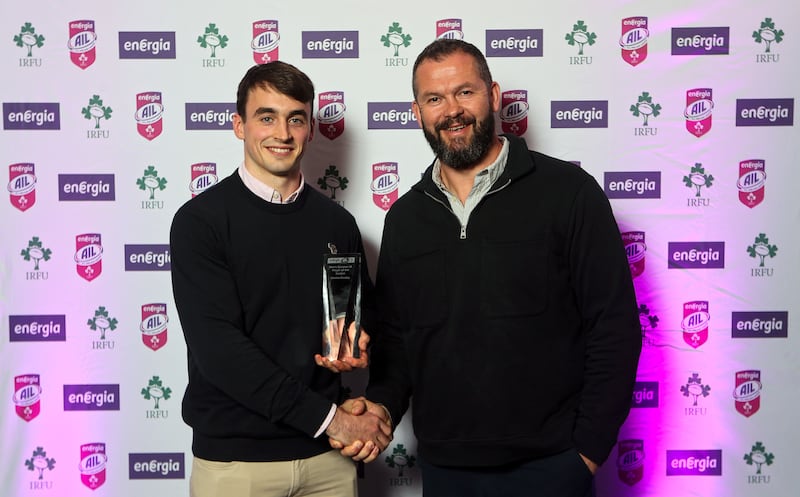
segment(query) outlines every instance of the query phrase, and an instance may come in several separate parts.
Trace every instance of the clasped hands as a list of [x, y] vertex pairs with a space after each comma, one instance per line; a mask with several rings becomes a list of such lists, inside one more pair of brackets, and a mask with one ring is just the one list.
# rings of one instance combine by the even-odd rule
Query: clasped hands
[[[383, 406], [374, 403], [363, 397], [349, 399], [337, 407], [334, 417], [326, 431], [332, 448], [340, 450], [342, 455], [357, 461], [372, 462], [388, 445], [392, 439], [392, 424], [388, 412]], [[349, 372], [356, 368], [366, 368], [369, 363], [368, 351], [369, 336], [362, 327], [358, 344], [360, 350], [359, 359], [346, 355], [340, 359], [331, 360], [319, 354], [315, 354], [315, 363], [335, 373]]]
[[381, 405], [370, 401], [362, 397], [347, 400], [338, 407], [331, 423], [326, 431], [331, 447], [339, 450], [342, 455], [357, 461], [372, 462], [385, 449], [392, 440], [392, 424], [387, 410]]

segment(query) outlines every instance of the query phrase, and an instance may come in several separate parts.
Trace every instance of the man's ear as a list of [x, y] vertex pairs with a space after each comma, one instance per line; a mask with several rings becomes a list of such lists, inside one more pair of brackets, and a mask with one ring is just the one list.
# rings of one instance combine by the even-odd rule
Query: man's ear
[[233, 114], [232, 125], [233, 130], [238, 139], [244, 139], [244, 122], [240, 115], [237, 113]]

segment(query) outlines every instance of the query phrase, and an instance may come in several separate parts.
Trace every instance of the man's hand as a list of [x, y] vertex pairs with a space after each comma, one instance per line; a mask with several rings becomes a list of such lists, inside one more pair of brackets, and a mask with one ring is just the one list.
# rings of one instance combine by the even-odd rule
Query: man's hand
[[330, 439], [330, 443], [333, 448], [341, 449], [342, 454], [357, 461], [372, 462], [388, 445], [392, 439], [392, 430], [388, 414], [382, 406], [371, 402], [362, 397], [357, 399], [349, 399], [338, 407], [333, 419], [326, 432]]
[[597, 473], [598, 465], [586, 457], [582, 454], [578, 453], [590, 471], [593, 475]]
[[[370, 338], [362, 326], [358, 343], [361, 356], [357, 359], [351, 356], [340, 359], [331, 360], [317, 353], [314, 358], [317, 365], [323, 367], [335, 373], [338, 373], [351, 371], [355, 368], [367, 368], [369, 361], [367, 350]], [[348, 333], [354, 336], [355, 326], [352, 322]]]

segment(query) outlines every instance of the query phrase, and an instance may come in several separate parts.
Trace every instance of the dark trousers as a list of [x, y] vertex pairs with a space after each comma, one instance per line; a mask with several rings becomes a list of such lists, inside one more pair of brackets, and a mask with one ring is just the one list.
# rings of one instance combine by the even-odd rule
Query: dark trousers
[[575, 449], [571, 449], [559, 454], [514, 465], [494, 468], [457, 468], [434, 466], [420, 459], [420, 466], [422, 473], [424, 497], [594, 497], [594, 477]]

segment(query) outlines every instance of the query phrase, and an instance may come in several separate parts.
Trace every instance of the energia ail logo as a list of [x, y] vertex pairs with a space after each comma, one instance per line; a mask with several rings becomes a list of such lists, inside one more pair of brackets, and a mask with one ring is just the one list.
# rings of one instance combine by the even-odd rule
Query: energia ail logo
[[144, 92], [136, 95], [136, 109], [135, 118], [137, 125], [137, 130], [140, 135], [148, 140], [152, 140], [159, 136], [163, 129], [163, 116], [164, 108], [162, 102], [162, 94], [159, 92]]
[[685, 126], [688, 132], [699, 138], [709, 132], [712, 126], [712, 114], [714, 106], [713, 97], [713, 90], [709, 88], [697, 88], [686, 91], [686, 105], [684, 113], [685, 120]]
[[15, 376], [14, 381], [14, 388], [13, 401], [15, 405], [16, 414], [22, 419], [28, 422], [32, 420], [38, 416], [40, 412], [40, 403], [42, 390], [40, 382], [40, 376], [37, 374], [26, 374], [24, 375]]
[[278, 20], [261, 20], [253, 22], [252, 27], [252, 36], [251, 47], [253, 51], [253, 58], [256, 64], [262, 64], [279, 59], [279, 49], [280, 35], [278, 29]]
[[740, 202], [749, 208], [753, 208], [762, 203], [765, 195], [765, 184], [766, 180], [765, 165], [765, 161], [761, 159], [752, 159], [739, 162], [739, 176], [737, 181], [738, 197]]
[[82, 483], [87, 487], [93, 490], [97, 489], [105, 483], [106, 479], [106, 468], [107, 464], [106, 443], [88, 443], [80, 446], [80, 457], [79, 470]]
[[210, 162], [203, 162], [190, 165], [190, 171], [191, 179], [189, 187], [192, 196], [193, 198], [218, 182], [217, 171], [217, 167], [216, 163]]
[[645, 268], [645, 256], [647, 248], [645, 241], [645, 232], [641, 231], [630, 231], [621, 233], [622, 240], [626, 253], [632, 277], [637, 277], [643, 273]]
[[384, 210], [388, 210], [398, 198], [399, 181], [398, 166], [397, 162], [381, 162], [372, 165], [372, 173], [373, 180], [370, 186], [373, 193], [373, 203]]
[[641, 481], [643, 474], [645, 454], [643, 444], [643, 440], [637, 439], [619, 440], [617, 447], [617, 464], [618, 476], [621, 481], [631, 486]]
[[708, 324], [710, 320], [709, 305], [707, 301], [691, 301], [683, 304], [683, 318], [681, 322], [682, 333], [684, 342], [696, 349], [707, 341], [709, 332], [708, 328]]
[[160, 303], [146, 304], [141, 306], [141, 321], [140, 328], [142, 340], [145, 346], [154, 351], [158, 350], [167, 344], [168, 332], [167, 328], [168, 320], [166, 304]]
[[76, 251], [74, 257], [76, 264], [76, 270], [78, 275], [88, 281], [92, 281], [102, 273], [102, 258], [103, 250], [101, 234], [95, 233], [76, 235]]
[[322, 135], [331, 140], [333, 140], [341, 136], [345, 128], [345, 121], [344, 117], [346, 108], [344, 101], [344, 92], [338, 91], [321, 92], [318, 97], [318, 108], [317, 117], [319, 124], [319, 130]]
[[95, 30], [95, 22], [92, 20], [77, 20], [69, 23], [69, 36], [68, 47], [72, 63], [81, 69], [86, 69], [94, 63], [96, 59], [96, 49], [95, 49], [97, 37]]
[[746, 417], [750, 417], [758, 411], [760, 407], [760, 396], [762, 388], [761, 377], [761, 370], [743, 370], [735, 373], [735, 387], [733, 393], [736, 411]]
[[36, 201], [36, 184], [35, 165], [32, 163], [17, 163], [9, 165], [9, 182], [7, 186], [11, 205], [23, 212], [32, 207]]
[[436, 21], [436, 39], [450, 39], [463, 40], [464, 38], [462, 19], [454, 18], [444, 19]]
[[623, 18], [621, 22], [621, 36], [619, 42], [621, 49], [621, 55], [623, 60], [632, 66], [636, 66], [642, 62], [647, 58], [649, 33], [648, 28], [648, 18], [643, 16]]
[[527, 130], [527, 118], [529, 109], [528, 98], [528, 92], [525, 90], [510, 90], [502, 93], [501, 98], [501, 109], [499, 114], [502, 130], [506, 133], [510, 133], [521, 137]]

